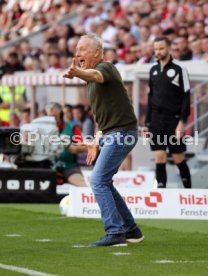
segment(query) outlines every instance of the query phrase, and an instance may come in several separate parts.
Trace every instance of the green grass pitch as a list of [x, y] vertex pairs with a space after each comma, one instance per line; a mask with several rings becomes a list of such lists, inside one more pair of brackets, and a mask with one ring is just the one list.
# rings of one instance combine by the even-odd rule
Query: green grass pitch
[[96, 219], [88, 219], [70, 218], [62, 217], [59, 213], [58, 204], [0, 204], [0, 275], [7, 276], [26, 275], [20, 272], [7, 270], [1, 267], [1, 264], [24, 268], [54, 275], [65, 276], [140, 276], [208, 276], [208, 221], [158, 220], [137, 220], [145, 236], [145, 241], [140, 244], [131, 244], [126, 247], [109, 247], [103, 248], [81, 247], [75, 247], [78, 245], [86, 245], [90, 242], [98, 239], [104, 234], [101, 221]]

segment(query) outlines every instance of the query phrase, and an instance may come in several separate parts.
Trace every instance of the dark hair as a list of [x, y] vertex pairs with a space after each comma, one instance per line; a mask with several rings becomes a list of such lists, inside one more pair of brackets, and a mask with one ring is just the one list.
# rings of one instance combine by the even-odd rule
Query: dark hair
[[201, 39], [208, 39], [208, 35], [203, 35], [205, 36], [201, 37]]
[[81, 104], [77, 104], [73, 106], [73, 109], [78, 109], [82, 111], [84, 114], [85, 110], [85, 106]]
[[21, 110], [22, 113], [26, 113], [30, 114], [31, 111], [30, 108], [25, 108]]
[[10, 54], [9, 52], [9, 57], [12, 58], [18, 59], [18, 54], [15, 52], [11, 52]]
[[188, 27], [187, 25], [188, 29], [190, 27], [194, 27], [195, 23], [194, 21], [190, 21], [189, 23], [188, 21]]
[[70, 104], [64, 104], [64, 106], [62, 107], [69, 108], [67, 109], [72, 110], [73, 106]]
[[167, 29], [163, 31], [163, 36], [167, 36], [170, 35], [175, 34], [175, 30], [172, 28], [167, 28]]
[[86, 117], [86, 113], [85, 106], [81, 104], [76, 104], [78, 105], [74, 105], [73, 108], [73, 109], [77, 109], [81, 111], [82, 114], [81, 117], [80, 121], [83, 122]]
[[58, 36], [52, 36], [54, 37], [50, 37], [45, 41], [52, 44], [56, 44], [57, 43], [59, 39]]
[[166, 36], [159, 36], [155, 38], [154, 41], [155, 42], [165, 41], [165, 42], [169, 47], [171, 44], [171, 43], [170, 39]]
[[176, 37], [181, 38], [182, 38], [186, 40], [187, 40], [188, 36], [186, 35], [180, 35]]
[[116, 0], [114, 2], [113, 0], [112, 6], [115, 7], [120, 6], [120, 2]]

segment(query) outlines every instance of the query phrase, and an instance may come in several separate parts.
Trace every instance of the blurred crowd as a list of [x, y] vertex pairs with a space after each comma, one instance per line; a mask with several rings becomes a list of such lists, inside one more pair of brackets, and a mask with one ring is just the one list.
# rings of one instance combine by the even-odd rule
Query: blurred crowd
[[[141, 64], [154, 62], [153, 39], [159, 35], [166, 35], [172, 40], [171, 49], [172, 56], [176, 59], [181, 60], [203, 60], [208, 61], [208, 0], [128, 0], [112, 1], [108, 7], [104, 9], [103, 1], [81, 0], [24, 0], [20, 1], [14, 0], [0, 0], [0, 45], [18, 37], [22, 38], [18, 44], [7, 49], [0, 54], [0, 77], [5, 74], [10, 74], [16, 71], [54, 72], [57, 70], [66, 70], [69, 66], [74, 55], [77, 42], [81, 35], [92, 32], [99, 34], [103, 40], [105, 49], [104, 59], [114, 63], [117, 66], [128, 64]], [[34, 47], [25, 36], [30, 33], [37, 30], [45, 23], [50, 23], [48, 28], [43, 31], [44, 43], [38, 47]], [[74, 11], [78, 19], [73, 25], [67, 24], [58, 24], [57, 20]], [[9, 107], [10, 99], [4, 100], [4, 90], [0, 91], [0, 109]], [[19, 110], [23, 110], [24, 117], [28, 112], [24, 110], [30, 108], [30, 103], [18, 106]], [[11, 113], [10, 125], [18, 125], [18, 119]], [[21, 125], [21, 113], [19, 113], [19, 122]], [[39, 111], [40, 115], [44, 111]]]
[[[119, 66], [123, 64], [149, 63], [154, 62], [153, 41], [156, 36], [163, 34], [169, 36], [172, 42], [171, 49], [173, 57], [179, 60], [203, 60], [208, 61], [208, 1], [204, 0], [138, 0], [127, 0], [113, 1], [109, 9], [105, 9], [101, 1], [84, 0], [80, 1], [64, 0], [38, 0], [34, 1], [28, 0], [19, 1], [13, 0], [0, 0], [0, 45], [4, 45], [7, 42], [18, 37], [22, 37], [22, 40], [16, 45], [3, 52], [0, 57], [0, 75], [14, 71], [27, 70], [50, 72], [54, 70], [64, 70], [70, 65], [71, 59], [74, 56], [76, 44], [81, 35], [91, 32], [98, 33], [104, 42], [105, 50], [105, 59], [110, 61]], [[43, 44], [38, 47], [33, 47], [25, 37], [32, 32], [38, 30], [44, 23], [50, 23], [50, 26], [43, 32], [44, 40]], [[74, 24], [58, 24], [56, 21], [64, 15], [69, 14], [75, 11], [79, 20]]]
[[51, 23], [60, 19], [65, 15], [68, 14], [77, 8], [77, 5], [82, 1], [60, 0], [0, 0], [0, 45], [2, 45], [8, 41], [20, 37], [26, 36], [32, 32], [40, 30], [40, 29], [44, 24]]

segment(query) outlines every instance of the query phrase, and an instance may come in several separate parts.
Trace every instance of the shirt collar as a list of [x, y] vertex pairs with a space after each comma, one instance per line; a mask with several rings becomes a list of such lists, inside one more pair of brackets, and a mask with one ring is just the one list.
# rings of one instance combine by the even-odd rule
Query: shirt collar
[[[163, 69], [167, 67], [171, 64], [173, 59], [171, 55], [170, 54], [170, 58], [168, 62], [163, 68]], [[160, 68], [161, 66], [161, 65], [159, 61], [157, 61], [157, 62], [159, 66]]]

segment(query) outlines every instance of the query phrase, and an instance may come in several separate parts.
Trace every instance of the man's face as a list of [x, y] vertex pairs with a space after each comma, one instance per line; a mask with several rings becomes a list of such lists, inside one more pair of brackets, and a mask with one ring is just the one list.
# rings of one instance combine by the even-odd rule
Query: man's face
[[173, 44], [171, 47], [171, 54], [174, 59], [178, 59], [179, 60], [181, 56], [180, 50], [177, 44]]
[[182, 52], [186, 51], [186, 50], [188, 46], [187, 40], [185, 38], [181, 37], [177, 39], [178, 44], [179, 48], [181, 51]]
[[56, 118], [55, 119], [58, 125], [60, 122], [60, 117], [59, 113], [53, 110], [49, 110], [47, 113], [48, 116], [52, 116]]
[[26, 112], [22, 112], [21, 117], [21, 122], [24, 123], [30, 123], [30, 113]]
[[72, 112], [73, 114], [73, 118], [78, 121], [80, 121], [82, 117], [82, 113], [80, 109], [78, 108], [73, 108]]
[[79, 64], [79, 66], [83, 69], [89, 69], [93, 68], [96, 62], [98, 51], [93, 44], [92, 40], [88, 38], [81, 38], [78, 43], [76, 49], [76, 56], [78, 60]]
[[73, 116], [72, 115], [72, 110], [67, 107], [63, 107], [64, 119], [67, 120], [72, 120]]
[[155, 56], [158, 61], [161, 61], [166, 60], [167, 56], [168, 58], [169, 52], [169, 48], [165, 41], [160, 41], [158, 42], [154, 42], [154, 48]]

